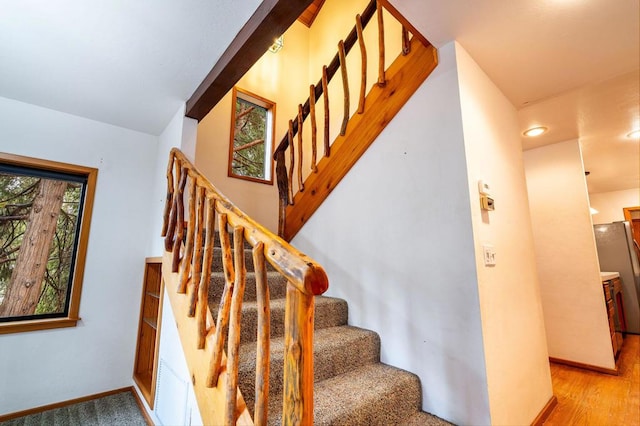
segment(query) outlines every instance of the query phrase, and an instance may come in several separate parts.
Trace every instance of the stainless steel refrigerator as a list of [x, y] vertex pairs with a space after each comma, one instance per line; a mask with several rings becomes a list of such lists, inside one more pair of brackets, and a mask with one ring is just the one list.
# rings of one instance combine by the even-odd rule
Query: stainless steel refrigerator
[[600, 266], [600, 271], [613, 272], [619, 272], [623, 288], [622, 293], [628, 333], [640, 334], [640, 263], [634, 245], [633, 235], [628, 221], [594, 225], [594, 230]]

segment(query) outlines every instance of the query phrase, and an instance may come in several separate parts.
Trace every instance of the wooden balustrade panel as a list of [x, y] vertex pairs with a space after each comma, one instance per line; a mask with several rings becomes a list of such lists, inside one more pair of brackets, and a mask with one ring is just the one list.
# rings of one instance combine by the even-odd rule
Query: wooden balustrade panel
[[[165, 252], [163, 259], [162, 273], [166, 290], [178, 327], [181, 344], [186, 358], [201, 416], [205, 425], [220, 425], [224, 423], [224, 412], [226, 404], [226, 391], [228, 374], [225, 370], [220, 373], [216, 386], [207, 388], [205, 379], [208, 373], [214, 345], [212, 332], [207, 335], [204, 349], [197, 349], [197, 343], [199, 336], [195, 318], [188, 317], [189, 301], [184, 295], [177, 293], [179, 274], [171, 272], [171, 253]], [[254, 424], [241, 394], [237, 390], [237, 404], [236, 408], [237, 418], [235, 425], [249, 426]], [[207, 310], [207, 327], [214, 328], [212, 314]], [[223, 354], [222, 362], [226, 364], [226, 359]]]
[[231, 304], [229, 331], [227, 370], [228, 376], [226, 390], [225, 421], [225, 425], [234, 425], [236, 422], [236, 411], [238, 384], [238, 369], [240, 354], [239, 354], [241, 331], [241, 314], [242, 302], [244, 295], [246, 271], [244, 259], [244, 230], [241, 226], [234, 227], [234, 254], [235, 280]]
[[260, 241], [253, 249], [252, 255], [253, 257], [256, 280], [256, 286], [258, 321], [258, 332], [257, 341], [256, 364], [255, 400], [254, 417], [254, 423], [259, 426], [267, 425], [268, 413], [269, 387], [270, 355], [270, 300], [264, 253], [264, 244]]
[[318, 164], [318, 173], [310, 174], [305, 182], [306, 192], [295, 194], [294, 205], [286, 207], [283, 239], [290, 241], [376, 138], [437, 65], [437, 51], [432, 45], [424, 46], [419, 38], [414, 37], [411, 42], [411, 53], [407, 55], [399, 55], [386, 72], [386, 87], [374, 85], [366, 97], [367, 112], [361, 115], [357, 114], [352, 117], [349, 126], [349, 132], [344, 136], [338, 136], [332, 146], [332, 157], [322, 158]]
[[[258, 424], [266, 424], [268, 410], [270, 313], [266, 265], [267, 259], [276, 270], [288, 279], [288, 293], [292, 293], [294, 301], [289, 303], [289, 333], [293, 330], [294, 365], [285, 367], [290, 371], [290, 384], [284, 387], [297, 397], [294, 402], [284, 401], [284, 413], [296, 413], [304, 425], [312, 423], [313, 368], [308, 353], [312, 355], [313, 309], [313, 296], [325, 291], [328, 285], [326, 274], [319, 265], [249, 218], [219, 193], [177, 149], [173, 149], [171, 161], [176, 171], [171, 181], [175, 191], [170, 209], [163, 218], [167, 223], [167, 236], [171, 236], [172, 250], [166, 250], [163, 259], [163, 274], [203, 420], [207, 424], [247, 425], [253, 424], [243, 398], [238, 389], [238, 374], [241, 310], [245, 284], [244, 238], [254, 247], [253, 254], [256, 273], [258, 316], [256, 411]], [[216, 325], [208, 307], [208, 292], [213, 254], [216, 213], [218, 218], [225, 282]], [[179, 259], [177, 272], [173, 269], [175, 248], [182, 250], [182, 236], [179, 225], [184, 229], [184, 205], [180, 206], [186, 194], [189, 213], [184, 255]], [[191, 269], [191, 279], [187, 279], [187, 295], [177, 293]], [[234, 247], [232, 250], [227, 231], [228, 226], [234, 227]], [[228, 330], [228, 358], [224, 352], [225, 330]], [[189, 187], [188, 194], [183, 193], [188, 181]], [[308, 309], [301, 313], [297, 308]], [[193, 251], [186, 249], [193, 244]], [[300, 353], [307, 354], [300, 360]]]

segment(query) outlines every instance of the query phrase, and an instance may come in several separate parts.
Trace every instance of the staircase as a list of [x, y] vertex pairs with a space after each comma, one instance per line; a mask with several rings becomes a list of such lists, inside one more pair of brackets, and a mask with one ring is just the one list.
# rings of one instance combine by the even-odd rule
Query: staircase
[[[375, 332], [347, 325], [348, 309], [346, 301], [331, 297], [317, 296], [315, 300], [314, 369], [314, 425], [448, 425], [445, 421], [420, 410], [421, 402], [421, 389], [419, 379], [411, 373], [380, 363], [380, 338]], [[281, 413], [283, 400], [282, 391], [284, 360], [284, 315], [286, 280], [270, 267], [267, 274], [271, 299], [271, 331], [270, 394], [268, 424], [282, 425]], [[253, 415], [256, 361], [257, 310], [255, 277], [250, 245], [245, 245], [245, 255], [247, 272], [241, 323], [239, 378], [239, 387], [247, 406]], [[213, 258], [213, 269], [209, 291], [209, 305], [215, 319], [224, 288], [223, 259], [219, 241], [216, 241]]]
[[[380, 339], [376, 333], [347, 325], [348, 307], [344, 300], [321, 296], [328, 288], [328, 278], [322, 267], [288, 243], [437, 65], [437, 50], [385, 0], [371, 0], [346, 38], [338, 43], [338, 53], [322, 71], [322, 79], [310, 87], [308, 101], [298, 105], [298, 116], [289, 121], [289, 130], [274, 152], [279, 196], [279, 237], [257, 223], [221, 194], [178, 149], [171, 150], [167, 172], [167, 193], [162, 234], [165, 239], [162, 273], [176, 321], [199, 408], [205, 424], [246, 425], [286, 424], [291, 425], [440, 425], [448, 423], [421, 411], [421, 388], [419, 379], [411, 373], [380, 363]], [[357, 42], [361, 53], [360, 86], [357, 112], [351, 116], [346, 55]], [[364, 28], [376, 16], [376, 53], [378, 65], [377, 81], [367, 95], [367, 58]], [[329, 85], [339, 70], [342, 78], [342, 124], [337, 138], [332, 142]], [[396, 34], [402, 40], [402, 51], [387, 69], [385, 65], [385, 32], [383, 13], [389, 12], [396, 20]], [[304, 151], [311, 152], [311, 168], [303, 171]], [[322, 100], [324, 114], [316, 113], [316, 102]], [[319, 144], [325, 145], [323, 157], [317, 152]]]

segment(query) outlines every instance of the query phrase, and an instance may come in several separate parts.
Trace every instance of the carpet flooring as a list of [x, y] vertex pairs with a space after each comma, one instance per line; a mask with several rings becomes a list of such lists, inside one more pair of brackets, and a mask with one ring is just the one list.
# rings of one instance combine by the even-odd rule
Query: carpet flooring
[[[315, 299], [314, 367], [314, 425], [383, 426], [443, 426], [451, 424], [421, 410], [422, 395], [420, 381], [416, 374], [380, 363], [380, 339], [376, 332], [348, 325], [348, 305], [346, 301], [338, 298], [320, 296]], [[269, 425], [281, 425], [281, 420], [284, 367], [284, 320], [286, 280], [274, 272], [268, 272], [271, 319], [271, 349], [269, 389]], [[254, 268], [251, 252], [245, 244], [245, 264], [247, 272], [241, 321], [239, 386], [250, 413], [254, 412], [257, 318], [257, 309]], [[213, 273], [209, 290], [209, 303], [213, 317], [217, 316], [225, 282], [221, 252], [219, 248], [214, 251]]]
[[145, 420], [131, 392], [127, 391], [121, 393], [45, 411], [6, 421], [0, 422], [0, 426], [128, 426], [146, 426]]

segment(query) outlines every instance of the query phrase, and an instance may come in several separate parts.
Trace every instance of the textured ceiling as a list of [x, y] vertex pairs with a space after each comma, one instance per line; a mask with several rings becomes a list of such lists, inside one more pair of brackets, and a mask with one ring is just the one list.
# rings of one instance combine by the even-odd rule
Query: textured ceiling
[[260, 0], [244, 0], [240, 2], [229, 0], [204, 1], [192, 0], [113, 0], [98, 2], [79, 0], [0, 0], [0, 96], [17, 100], [152, 134], [159, 134], [179, 107], [193, 92], [233, 38], [259, 5]]

